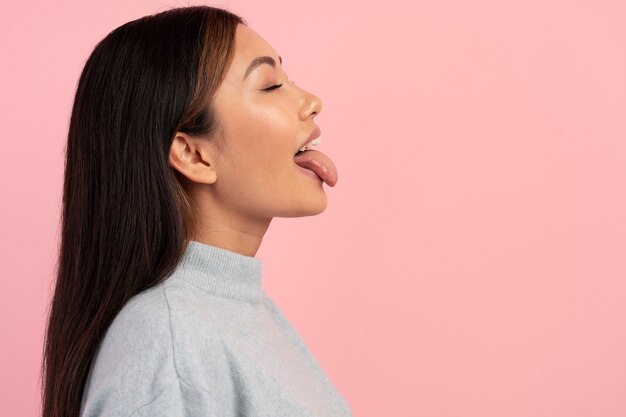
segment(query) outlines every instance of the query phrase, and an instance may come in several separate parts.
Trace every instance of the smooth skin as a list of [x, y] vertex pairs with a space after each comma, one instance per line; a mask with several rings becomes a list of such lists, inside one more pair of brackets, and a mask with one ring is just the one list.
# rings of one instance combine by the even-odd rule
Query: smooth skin
[[[198, 233], [191, 239], [248, 256], [255, 256], [273, 217], [299, 217], [319, 214], [326, 209], [327, 200], [322, 181], [305, 174], [294, 162], [294, 153], [316, 127], [313, 119], [321, 111], [322, 103], [319, 98], [292, 83], [282, 69], [278, 54], [266, 41], [246, 25], [239, 24], [236, 32], [234, 58], [216, 95], [214, 106], [222, 131], [225, 150], [221, 153], [213, 140], [199, 140], [181, 132], [177, 132], [170, 147], [169, 164], [184, 176], [183, 185], [190, 195], [198, 223]], [[271, 56], [276, 62], [275, 68], [268, 64], [261, 64], [244, 79], [244, 75], [250, 63], [259, 56]], [[262, 90], [282, 83], [282, 87], [269, 90]]]

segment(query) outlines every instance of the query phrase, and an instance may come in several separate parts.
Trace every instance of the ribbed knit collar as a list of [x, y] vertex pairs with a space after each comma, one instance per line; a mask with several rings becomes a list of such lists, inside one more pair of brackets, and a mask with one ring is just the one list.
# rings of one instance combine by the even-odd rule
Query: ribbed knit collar
[[190, 240], [186, 249], [177, 267], [182, 273], [181, 279], [190, 283], [215, 295], [246, 301], [257, 301], [263, 296], [262, 281], [262, 260], [258, 258], [247, 256], [218, 247], [196, 241]]

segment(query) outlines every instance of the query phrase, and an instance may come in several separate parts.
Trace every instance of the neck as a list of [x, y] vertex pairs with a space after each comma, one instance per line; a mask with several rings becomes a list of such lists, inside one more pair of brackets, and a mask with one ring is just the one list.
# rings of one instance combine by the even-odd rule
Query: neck
[[262, 242], [262, 240], [273, 218], [258, 220], [245, 219], [240, 217], [228, 216], [218, 217], [213, 209], [209, 210], [200, 210], [199, 213], [212, 213], [201, 215], [197, 225], [196, 232], [192, 239], [196, 241], [228, 250], [243, 255], [253, 257], [255, 256]]
[[260, 216], [255, 213], [243, 213], [232, 207], [226, 206], [217, 200], [214, 193], [208, 192], [205, 188], [191, 188], [192, 205], [196, 215], [196, 231], [191, 239], [196, 241], [228, 250], [246, 256], [254, 257], [258, 250], [273, 218]]
[[262, 236], [252, 235], [244, 232], [223, 230], [208, 229], [199, 231], [191, 240], [220, 248], [239, 254], [251, 257], [255, 257], [262, 240]]

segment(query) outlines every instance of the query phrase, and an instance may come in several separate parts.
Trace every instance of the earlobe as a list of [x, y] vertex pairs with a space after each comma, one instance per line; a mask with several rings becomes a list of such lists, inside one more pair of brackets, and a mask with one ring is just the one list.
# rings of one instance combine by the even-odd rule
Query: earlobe
[[211, 160], [210, 153], [207, 149], [203, 148], [197, 141], [185, 134], [178, 132], [174, 138], [171, 145], [168, 160], [169, 165], [190, 180], [197, 183], [210, 184], [216, 182], [217, 176], [214, 165]]

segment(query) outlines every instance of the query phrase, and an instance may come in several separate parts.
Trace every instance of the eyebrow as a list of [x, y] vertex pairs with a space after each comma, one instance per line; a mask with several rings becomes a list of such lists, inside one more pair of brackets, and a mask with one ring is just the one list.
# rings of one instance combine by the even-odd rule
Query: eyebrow
[[[262, 64], [268, 64], [275, 68], [276, 67], [276, 63], [274, 59], [272, 57], [268, 56], [261, 56], [256, 58], [251, 62], [246, 71], [243, 78], [244, 79], [257, 67]], [[279, 56], [279, 60], [282, 66], [282, 58], [283, 57]]]

